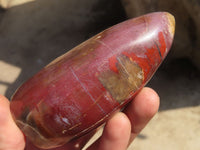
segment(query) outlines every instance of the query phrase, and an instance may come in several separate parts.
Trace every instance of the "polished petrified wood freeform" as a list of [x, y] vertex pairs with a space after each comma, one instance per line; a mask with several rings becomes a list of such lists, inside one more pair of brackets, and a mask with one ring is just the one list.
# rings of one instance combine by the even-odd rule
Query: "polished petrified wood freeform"
[[116, 25], [96, 35], [55, 60], [48, 65], [21, 86], [14, 95], [11, 102], [11, 109], [13, 117], [17, 124], [29, 140], [38, 147], [46, 149], [61, 146], [74, 138], [85, 134], [105, 122], [108, 117], [115, 111], [123, 106], [131, 100], [144, 85], [148, 82], [167, 54], [171, 46], [173, 40], [175, 24], [174, 17], [168, 13], [163, 12], [149, 14], [133, 19], [124, 22]]

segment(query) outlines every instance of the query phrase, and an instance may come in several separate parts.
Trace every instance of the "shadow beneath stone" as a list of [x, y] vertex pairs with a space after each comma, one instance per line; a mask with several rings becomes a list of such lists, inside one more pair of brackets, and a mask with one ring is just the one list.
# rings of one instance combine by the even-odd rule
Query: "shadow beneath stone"
[[136, 137], [143, 140], [149, 138], [147, 136], [143, 134], [140, 134]]
[[160, 105], [160, 111], [168, 109], [174, 109], [183, 107], [187, 107], [196, 106], [200, 105], [199, 96], [200, 98], [200, 73], [199, 71], [193, 64], [189, 59], [182, 58], [180, 59], [176, 59], [168, 63], [164, 63], [156, 73], [148, 84], [147, 86], [152, 87], [159, 94], [161, 102]]

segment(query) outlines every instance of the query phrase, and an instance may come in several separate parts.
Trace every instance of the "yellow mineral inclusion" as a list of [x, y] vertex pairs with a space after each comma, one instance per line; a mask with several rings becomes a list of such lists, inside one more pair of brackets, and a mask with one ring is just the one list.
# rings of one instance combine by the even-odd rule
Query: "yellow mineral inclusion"
[[175, 28], [175, 20], [174, 16], [169, 13], [166, 13], [166, 15], [168, 19], [169, 25], [168, 24], [169, 28], [169, 31], [172, 37], [174, 36]]

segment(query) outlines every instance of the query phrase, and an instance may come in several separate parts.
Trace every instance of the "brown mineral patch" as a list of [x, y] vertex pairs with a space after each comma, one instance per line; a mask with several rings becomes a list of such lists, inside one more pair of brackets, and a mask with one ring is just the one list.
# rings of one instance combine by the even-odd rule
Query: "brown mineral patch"
[[125, 56], [119, 56], [117, 59], [117, 64], [118, 74], [114, 72], [109, 70], [104, 72], [99, 75], [99, 80], [112, 96], [113, 98], [119, 102], [121, 102], [126, 99], [129, 98], [130, 94], [131, 93], [136, 91], [140, 87], [142, 83], [144, 78], [144, 74], [142, 68], [139, 67], [136, 63]]

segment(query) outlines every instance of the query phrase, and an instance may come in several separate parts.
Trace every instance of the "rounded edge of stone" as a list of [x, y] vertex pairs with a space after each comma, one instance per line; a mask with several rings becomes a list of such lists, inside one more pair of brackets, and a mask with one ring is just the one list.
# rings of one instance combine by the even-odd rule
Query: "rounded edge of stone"
[[167, 12], [166, 11], [166, 15], [169, 23], [168, 22], [169, 30], [169, 31], [172, 37], [174, 36], [175, 30], [175, 17], [171, 14]]

